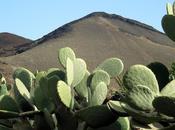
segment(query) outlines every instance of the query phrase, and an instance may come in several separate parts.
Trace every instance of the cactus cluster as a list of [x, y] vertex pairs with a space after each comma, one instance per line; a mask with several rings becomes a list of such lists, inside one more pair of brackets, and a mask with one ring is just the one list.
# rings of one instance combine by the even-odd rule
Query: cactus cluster
[[[118, 101], [114, 101], [112, 100], [108, 102], [109, 106], [119, 114], [117, 115], [125, 116], [127, 115], [131, 116], [130, 122], [132, 127], [136, 124], [132, 122], [136, 122], [146, 126], [151, 123], [158, 123], [163, 125], [161, 126], [168, 126], [161, 129], [162, 130], [175, 130], [175, 123], [174, 125], [175, 119], [175, 84], [173, 66], [170, 72], [163, 63], [155, 62], [147, 66], [141, 65], [134, 65], [129, 68], [126, 72], [123, 77], [123, 86], [122, 86], [124, 91], [122, 93], [118, 92], [120, 97]], [[165, 32], [169, 38], [175, 41], [175, 3], [172, 4], [168, 3], [167, 6], [167, 14], [162, 19], [162, 26]]]
[[[127, 114], [132, 117], [131, 120], [133, 120], [141, 124], [143, 124], [147, 125], [151, 123], [164, 122], [170, 123], [175, 121], [175, 110], [174, 112], [175, 106], [175, 80], [169, 81], [170, 82], [163, 87], [163, 88], [159, 86], [158, 81], [155, 74], [152, 70], [147, 67], [143, 65], [132, 65], [126, 72], [123, 77], [123, 93], [120, 93], [121, 97], [119, 101], [109, 100], [108, 104], [118, 115], [123, 116], [127, 116]], [[164, 67], [160, 67], [159, 69], [162, 68], [163, 70], [158, 74], [164, 74], [165, 65]], [[158, 67], [161, 65], [159, 64], [151, 63]], [[131, 123], [133, 127], [135, 125]], [[162, 89], [160, 92], [160, 88]]]
[[[58, 57], [63, 69], [55, 68], [51, 68], [46, 71], [38, 71], [34, 74], [30, 71], [21, 67], [16, 69], [13, 74], [14, 83], [12, 89], [9, 89], [5, 79], [1, 73], [0, 76], [0, 87], [1, 85], [0, 94], [0, 128], [10, 130], [19, 130], [17, 129], [26, 130], [30, 129], [33, 130], [39, 130], [43, 129], [48, 130], [115, 130], [113, 129], [122, 130], [130, 130], [136, 127], [135, 122], [147, 125], [148, 124], [158, 122], [171, 122], [175, 121], [174, 116], [175, 118], [174, 110], [170, 109], [174, 106], [175, 98], [175, 89], [173, 88], [175, 84], [175, 80], [166, 79], [169, 77], [168, 69], [163, 64], [156, 62], [152, 63], [147, 66], [141, 65], [132, 65], [125, 73], [122, 80], [119, 80], [119, 76], [122, 72], [124, 67], [123, 62], [117, 58], [111, 58], [107, 59], [98, 66], [90, 73], [87, 69], [86, 62], [82, 59], [76, 57], [72, 49], [68, 47], [66, 47], [59, 50]], [[116, 79], [121, 87], [117, 93], [121, 97], [117, 100], [106, 100], [111, 79]], [[162, 83], [161, 75], [167, 76]], [[13, 91], [13, 95], [9, 94]], [[162, 106], [162, 103], [167, 105]]]
[[[11, 130], [15, 130], [20, 129], [25, 130], [29, 129], [38, 130], [44, 129], [45, 130], [85, 130], [89, 129], [93, 130], [97, 129], [100, 130], [104, 129], [108, 130], [112, 129], [129, 130], [129, 119], [126, 117], [119, 117], [113, 109], [108, 105], [104, 103], [106, 99], [111, 78], [115, 78], [119, 76], [123, 70], [123, 64], [121, 60], [117, 58], [110, 58], [106, 60], [94, 69], [94, 70], [91, 74], [87, 69], [86, 64], [84, 60], [76, 57], [73, 50], [69, 47], [65, 47], [60, 49], [58, 53], [58, 58], [63, 68], [62, 70], [58, 68], [51, 68], [46, 71], [38, 71], [34, 74], [30, 71], [26, 69], [21, 67], [16, 69], [13, 74], [14, 84], [11, 90], [14, 94], [10, 96], [5, 79], [1, 73], [0, 76], [0, 87], [1, 85], [0, 94], [0, 128]], [[21, 122], [24, 123], [23, 127], [19, 126]]]
[[[3, 75], [0, 72], [0, 130], [131, 130], [149, 128], [164, 130], [175, 130], [175, 87], [174, 70], [169, 71], [166, 66], [158, 62], [153, 62], [146, 66], [137, 64], [130, 67], [124, 74], [122, 78], [121, 77], [124, 67], [123, 62], [119, 59], [114, 57], [107, 59], [99, 65], [91, 72], [87, 69], [86, 63], [82, 58], [77, 58], [73, 50], [68, 47], [59, 49], [58, 54], [58, 60], [62, 68], [50, 68], [47, 70], [38, 71], [34, 74], [25, 68], [20, 67], [15, 70], [12, 77], [13, 77], [14, 81], [13, 85], [8, 85]], [[171, 39], [175, 41], [175, 5], [167, 4], [167, 15], [164, 16], [162, 20], [162, 26], [165, 32]], [[108, 89], [111, 79], [115, 79], [120, 87], [112, 98], [107, 99]], [[154, 123], [160, 124], [162, 128], [155, 127]]]

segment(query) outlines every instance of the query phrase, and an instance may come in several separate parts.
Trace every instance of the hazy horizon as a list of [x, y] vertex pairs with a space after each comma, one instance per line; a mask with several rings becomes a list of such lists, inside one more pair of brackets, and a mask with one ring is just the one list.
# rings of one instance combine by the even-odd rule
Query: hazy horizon
[[161, 23], [161, 19], [166, 13], [166, 9], [165, 7], [167, 2], [173, 2], [173, 0], [162, 0], [158, 2], [149, 0], [141, 0], [143, 1], [137, 0], [133, 1], [123, 0], [113, 1], [115, 0], [102, 1], [98, 0], [94, 1], [91, 0], [87, 1], [83, 1], [79, 0], [75, 1], [67, 1], [69, 0], [59, 1], [55, 0], [49, 1], [48, 0], [44, 1], [39, 0], [35, 1], [36, 0], [25, 1], [13, 0], [15, 1], [7, 0], [3, 0], [0, 5], [0, 13], [1, 17], [0, 32], [8, 32], [22, 36], [28, 38], [33, 39], [33, 40], [41, 37], [61, 26], [65, 24], [85, 16], [93, 12], [103, 12], [120, 15], [127, 18], [133, 19], [138, 21], [149, 25], [162, 32]]

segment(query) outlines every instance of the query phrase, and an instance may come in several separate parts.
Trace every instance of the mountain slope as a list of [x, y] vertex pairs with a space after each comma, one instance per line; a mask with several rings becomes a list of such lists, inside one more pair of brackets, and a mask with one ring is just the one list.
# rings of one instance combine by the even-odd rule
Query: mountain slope
[[8, 33], [4, 32], [5, 33], [0, 33], [0, 57], [5, 56], [13, 55], [17, 53], [18, 53], [17, 50], [19, 48], [22, 46], [28, 45], [28, 43], [32, 42], [32, 41], [23, 37], [15, 35], [15, 34]]
[[33, 42], [33, 46], [36, 46], [20, 54], [0, 59], [1, 60], [9, 64], [16, 66], [23, 66], [30, 69], [34, 70], [38, 69], [41, 70], [46, 69], [50, 67], [58, 67], [57, 54], [58, 49], [64, 47], [68, 46], [72, 48], [76, 52], [77, 56], [82, 58], [86, 60], [90, 70], [94, 69], [96, 65], [100, 63], [105, 59], [111, 57], [117, 57], [121, 58], [124, 62], [126, 68], [133, 64], [147, 64], [153, 61], [159, 61], [167, 65], [168, 65], [173, 61], [175, 61], [175, 44], [168, 38], [162, 33], [149, 26], [131, 19], [127, 19], [117, 15], [111, 15], [106, 13], [100, 12], [96, 12], [98, 13], [93, 13], [78, 20], [74, 21], [59, 28], [40, 39]]

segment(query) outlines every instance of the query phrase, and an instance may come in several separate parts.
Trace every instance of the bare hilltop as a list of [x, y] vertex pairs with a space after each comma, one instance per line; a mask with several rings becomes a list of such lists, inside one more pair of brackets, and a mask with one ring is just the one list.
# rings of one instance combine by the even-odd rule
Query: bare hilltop
[[[0, 71], [4, 71], [6, 65], [8, 65], [8, 70], [10, 67], [12, 71], [16, 66], [22, 66], [34, 71], [38, 69], [39, 70], [44, 70], [51, 67], [59, 67], [57, 55], [58, 50], [63, 47], [71, 47], [75, 52], [77, 56], [83, 58], [87, 63], [90, 70], [93, 70], [97, 64], [101, 63], [105, 59], [111, 57], [117, 57], [122, 59], [125, 65], [125, 68], [133, 64], [147, 64], [153, 61], [158, 61], [163, 63], [168, 66], [175, 60], [175, 43], [168, 38], [164, 33], [160, 32], [152, 27], [143, 23], [130, 19], [125, 18], [121, 16], [113, 14], [109, 14], [102, 12], [96, 12], [88, 15], [84, 17], [64, 25], [44, 36], [34, 41], [26, 40], [26, 44], [14, 43], [17, 45], [15, 53], [11, 53], [10, 55], [1, 55], [0, 62], [5, 66], [0, 65]], [[0, 39], [0, 54], [2, 53], [1, 51], [4, 45], [1, 45], [1, 36]]]

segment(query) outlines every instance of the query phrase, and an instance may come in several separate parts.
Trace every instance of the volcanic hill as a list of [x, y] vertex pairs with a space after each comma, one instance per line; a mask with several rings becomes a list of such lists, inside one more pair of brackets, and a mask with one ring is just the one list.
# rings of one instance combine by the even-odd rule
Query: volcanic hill
[[5, 32], [1, 33], [0, 34], [0, 57], [5, 56], [15, 55], [15, 54], [19, 53], [19, 50], [18, 49], [23, 47], [24, 46], [29, 46], [27, 45], [33, 41], [31, 40], [26, 38], [13, 34]]
[[125, 18], [121, 16], [113, 14], [109, 14], [102, 12], [96, 12], [88, 15], [82, 18], [69, 23], [59, 28], [37, 40], [32, 42], [26, 46], [27, 50], [23, 52], [16, 55], [5, 57], [1, 57], [0, 61], [12, 66], [22, 66], [32, 70], [44, 70], [50, 67], [59, 67], [57, 55], [58, 49], [62, 48], [67, 46], [72, 48], [75, 52], [77, 56], [83, 58], [87, 63], [88, 69], [92, 70], [100, 63], [105, 59], [111, 57], [117, 57], [122, 59], [126, 68], [134, 64], [147, 64], [153, 61], [158, 61], [163, 63], [169, 66], [175, 59], [175, 43], [168, 38], [164, 33], [160, 32], [152, 27], [143, 23], [130, 19]]

